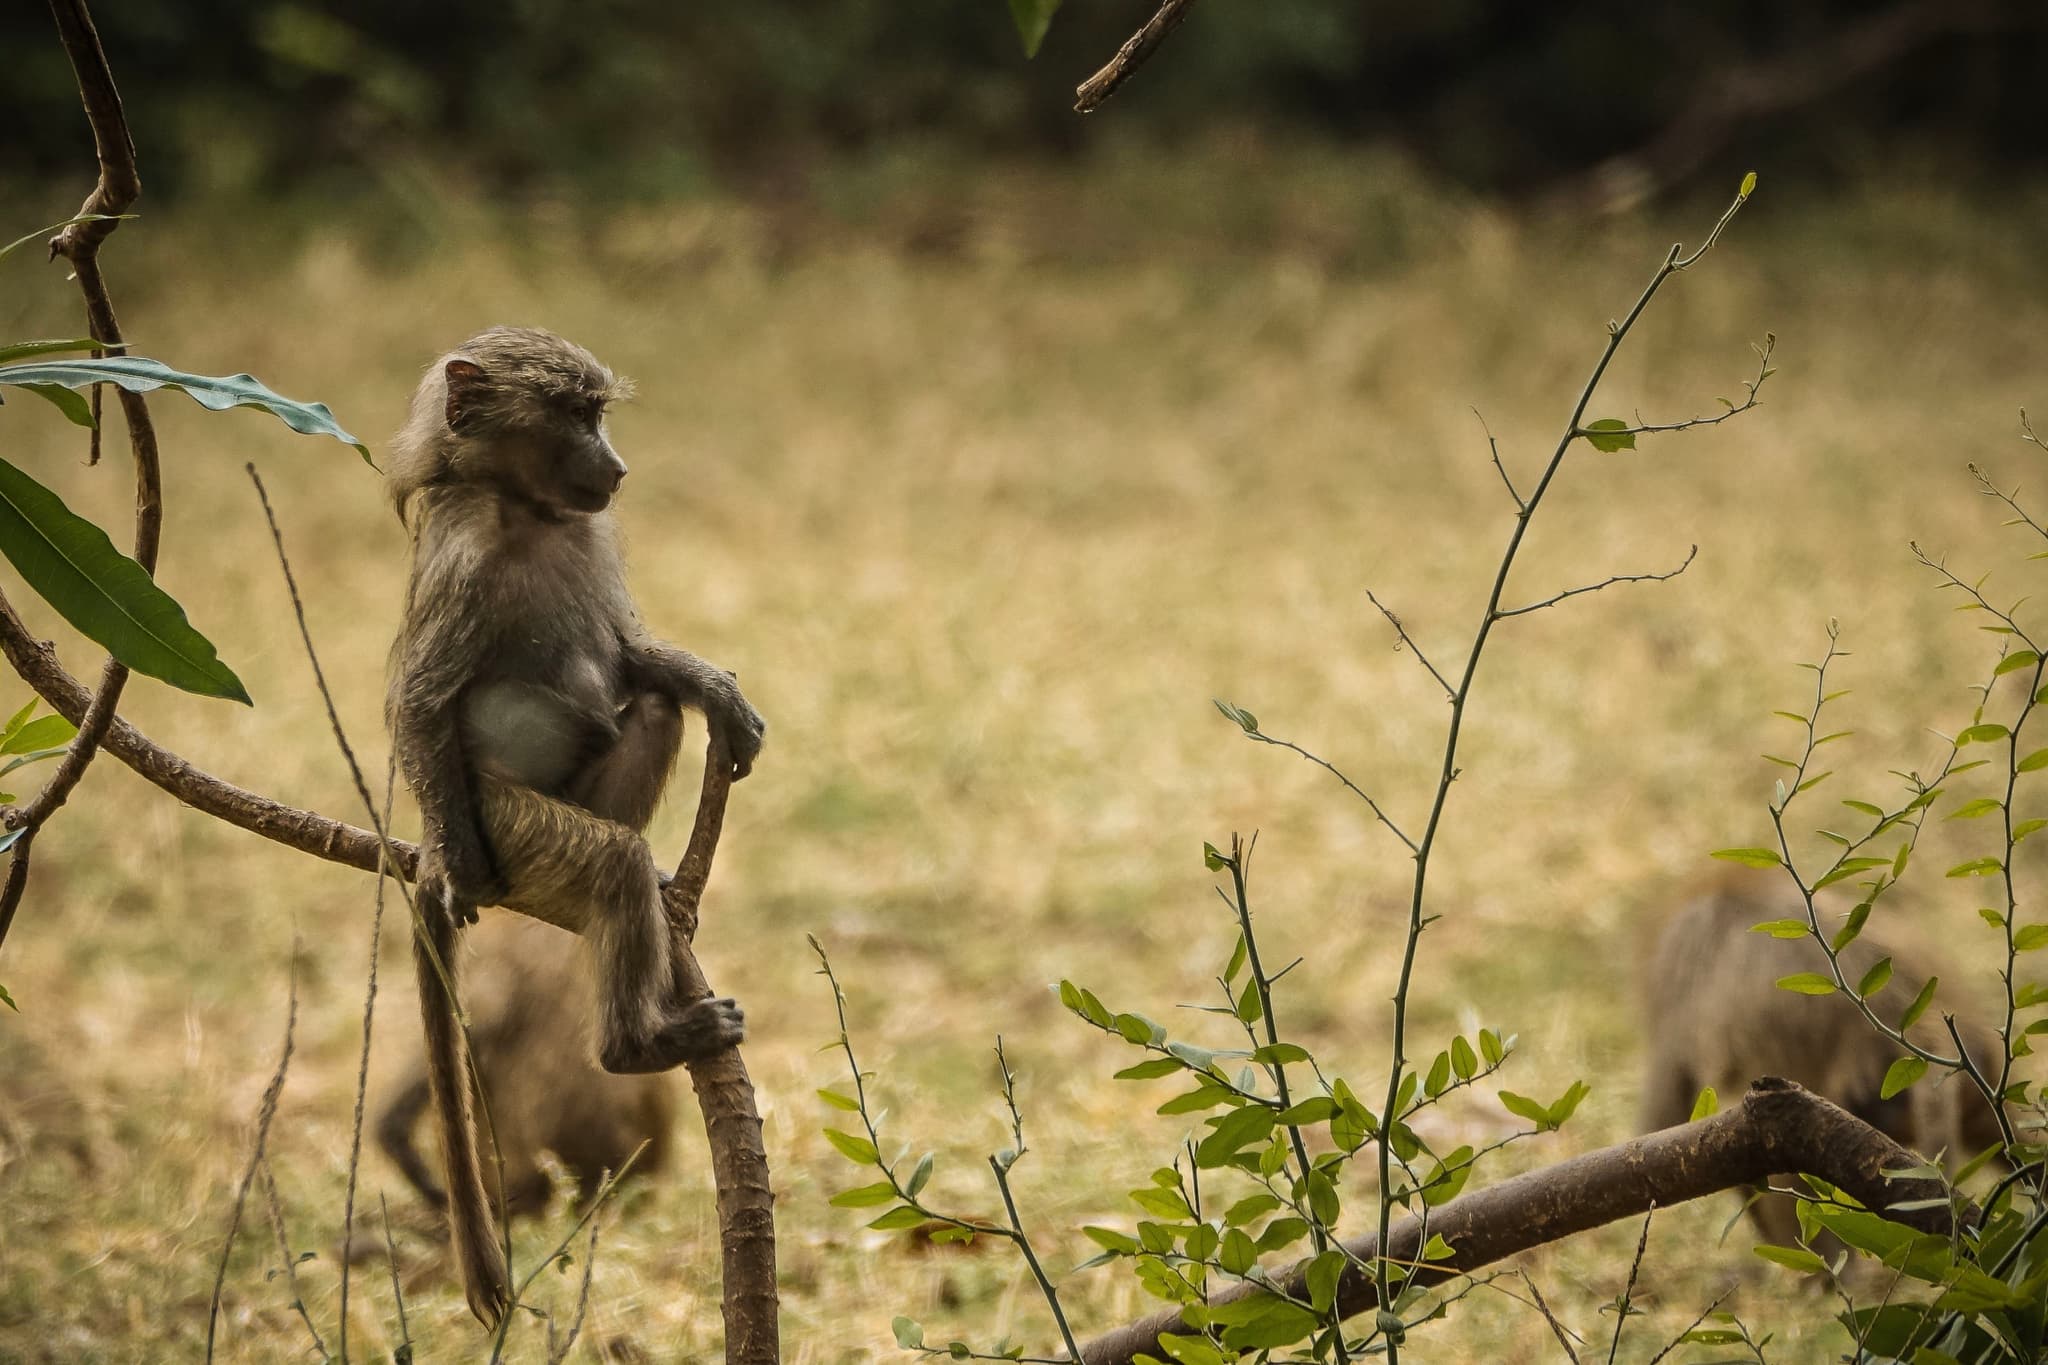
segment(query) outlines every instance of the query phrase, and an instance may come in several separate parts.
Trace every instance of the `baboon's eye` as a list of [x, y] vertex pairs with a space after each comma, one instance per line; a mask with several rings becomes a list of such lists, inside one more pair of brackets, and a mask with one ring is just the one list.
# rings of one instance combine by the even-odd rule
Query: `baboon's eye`
[[600, 410], [599, 405], [594, 399], [579, 396], [569, 399], [565, 406], [566, 411], [572, 420], [582, 425], [594, 425]]

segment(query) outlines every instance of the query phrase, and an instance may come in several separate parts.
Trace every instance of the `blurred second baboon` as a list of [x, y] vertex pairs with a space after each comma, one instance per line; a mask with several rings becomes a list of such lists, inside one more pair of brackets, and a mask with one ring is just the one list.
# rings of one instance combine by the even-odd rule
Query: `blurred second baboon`
[[[1781, 875], [1734, 873], [1694, 889], [1664, 924], [1649, 958], [1643, 984], [1647, 1053], [1640, 1114], [1642, 1132], [1686, 1122], [1702, 1089], [1712, 1087], [1723, 1105], [1734, 1103], [1759, 1076], [1778, 1076], [1825, 1096], [1911, 1149], [1928, 1156], [1943, 1155], [1952, 1169], [2000, 1141], [1993, 1115], [1976, 1090], [1960, 1077], [1929, 1074], [1902, 1095], [1881, 1099], [1882, 1079], [1901, 1050], [1870, 1026], [1851, 1002], [1838, 994], [1815, 997], [1780, 989], [1777, 980], [1799, 972], [1827, 972], [1825, 956], [1812, 938], [1782, 939], [1751, 931], [1758, 922], [1805, 916], [1805, 907]], [[1870, 1001], [1879, 1016], [1895, 1023], [1934, 968], [1867, 931], [1841, 952], [1843, 970], [1853, 984], [1883, 956], [1893, 958], [1893, 977]], [[1750, 1207], [1759, 1229], [1774, 1242], [1791, 1243], [1797, 1230], [1789, 1200], [1767, 1197]], [[1994, 1032], [1958, 1020], [1970, 1054], [1980, 1065], [1995, 1067], [2001, 1051]], [[1909, 1034], [1931, 1050], [1954, 1053], [1936, 1002]]]
[[[488, 1181], [496, 1203], [496, 1175], [490, 1156], [493, 1132], [504, 1161], [504, 1195], [510, 1214], [537, 1213], [546, 1205], [552, 1187], [540, 1155], [550, 1152], [578, 1180], [578, 1200], [587, 1199], [645, 1143], [629, 1174], [637, 1178], [660, 1170], [667, 1159], [676, 1107], [674, 1078], [670, 1073], [619, 1075], [600, 1070], [593, 1051], [594, 989], [573, 934], [525, 916], [489, 911], [467, 937], [477, 960], [466, 965], [473, 1060], [488, 1102], [489, 1125], [478, 1119]], [[444, 1207], [447, 1195], [414, 1141], [419, 1119], [431, 1105], [425, 1060], [416, 1042], [399, 1079], [381, 1107], [376, 1129], [378, 1143], [430, 1205]]]

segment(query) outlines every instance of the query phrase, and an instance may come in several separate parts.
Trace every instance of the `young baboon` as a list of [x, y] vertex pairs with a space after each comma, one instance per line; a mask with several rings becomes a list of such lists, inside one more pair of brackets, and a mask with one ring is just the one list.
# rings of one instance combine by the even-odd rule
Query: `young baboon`
[[586, 937], [596, 977], [597, 1059], [608, 1072], [658, 1072], [737, 1044], [744, 1019], [731, 999], [679, 999], [657, 872], [641, 836], [679, 750], [682, 707], [699, 709], [728, 745], [737, 778], [751, 770], [765, 726], [730, 674], [646, 635], [627, 589], [609, 503], [627, 469], [604, 435], [604, 407], [627, 387], [586, 350], [543, 330], [498, 327], [478, 334], [430, 367], [415, 394], [409, 421], [391, 444], [390, 495], [413, 540], [406, 610], [393, 646], [386, 714], [400, 764], [421, 808], [420, 927], [414, 938], [430, 1087], [442, 1132], [451, 1232], [472, 1311], [493, 1325], [507, 1307], [506, 1269], [481, 1173], [455, 995], [458, 932], [485, 904], [509, 903]]
[[[1802, 971], [1827, 972], [1824, 954], [1811, 938], [1779, 939], [1750, 931], [1759, 922], [1805, 916], [1804, 905], [1778, 876], [1732, 873], [1696, 890], [1666, 922], [1655, 943], [1643, 984], [1648, 1046], [1640, 1114], [1642, 1132], [1686, 1122], [1702, 1088], [1712, 1086], [1724, 1104], [1733, 1102], [1753, 1080], [1768, 1075], [1792, 1080], [1832, 1100], [1899, 1142], [1926, 1155], [1942, 1154], [1955, 1166], [2000, 1141], [1997, 1126], [1981, 1095], [1962, 1078], [1929, 1076], [1899, 1096], [1880, 1098], [1882, 1078], [1900, 1053], [1841, 995], [1809, 996], [1777, 988], [1777, 980]], [[1893, 978], [1870, 1002], [1880, 1016], [1896, 1022], [1930, 973], [1927, 966], [1865, 931], [1840, 956], [1852, 984], [1883, 956], [1894, 959]], [[1790, 1200], [1768, 1196], [1750, 1206], [1759, 1230], [1773, 1242], [1790, 1243], [1797, 1231]], [[1958, 1020], [1970, 1054], [1980, 1065], [1995, 1066], [2000, 1053], [1995, 1033]], [[1911, 1036], [1933, 1049], [1951, 1053], [1954, 1045], [1934, 1010], [1911, 1029]]]
[[[578, 1181], [578, 1203], [592, 1198], [608, 1174], [617, 1174], [638, 1151], [631, 1172], [636, 1178], [658, 1173], [666, 1163], [677, 1102], [672, 1074], [612, 1075], [593, 1064], [596, 996], [565, 932], [521, 914], [487, 913], [468, 935], [464, 972], [473, 981], [467, 1001], [472, 1064], [492, 1119], [482, 1138], [488, 1188], [497, 1189], [489, 1139], [502, 1159], [505, 1208], [513, 1215], [541, 1212], [552, 1190], [540, 1154], [552, 1153]], [[446, 1192], [415, 1144], [413, 1132], [431, 1100], [431, 1079], [425, 1056], [415, 1053], [381, 1107], [375, 1130], [378, 1144], [430, 1206], [445, 1211]]]

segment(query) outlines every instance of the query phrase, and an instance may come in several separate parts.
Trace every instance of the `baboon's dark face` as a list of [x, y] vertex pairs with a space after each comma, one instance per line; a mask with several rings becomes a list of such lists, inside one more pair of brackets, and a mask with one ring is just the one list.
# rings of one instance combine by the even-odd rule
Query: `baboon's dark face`
[[459, 446], [456, 460], [464, 478], [496, 484], [511, 497], [551, 515], [601, 512], [607, 507], [628, 469], [607, 438], [604, 423], [606, 403], [621, 385], [582, 351], [565, 350], [515, 363], [456, 359], [448, 361], [446, 420], [452, 434], [476, 439]]

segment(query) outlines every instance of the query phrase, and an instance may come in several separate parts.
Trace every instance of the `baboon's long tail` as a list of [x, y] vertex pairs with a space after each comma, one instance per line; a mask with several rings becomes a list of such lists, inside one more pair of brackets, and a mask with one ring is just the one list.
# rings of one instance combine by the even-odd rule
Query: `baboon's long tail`
[[[488, 1327], [495, 1327], [509, 1306], [508, 1269], [483, 1178], [472, 1109], [468, 1046], [457, 1023], [455, 929], [444, 919], [432, 928], [432, 948], [417, 926], [414, 935], [414, 956], [421, 1003], [427, 1068], [447, 1172], [448, 1217], [451, 1237], [471, 1310]], [[421, 906], [429, 921], [441, 919], [434, 907]]]

